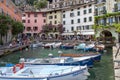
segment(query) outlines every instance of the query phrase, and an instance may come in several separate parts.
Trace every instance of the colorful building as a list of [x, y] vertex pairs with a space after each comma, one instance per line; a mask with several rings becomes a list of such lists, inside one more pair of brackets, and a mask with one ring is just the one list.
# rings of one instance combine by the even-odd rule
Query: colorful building
[[24, 33], [28, 35], [29, 36], [34, 36], [34, 37], [38, 35], [41, 31], [42, 30], [42, 26], [46, 24], [46, 14], [43, 12], [26, 12], [24, 13], [23, 13], [22, 17], [22, 21], [25, 27]]
[[[19, 21], [21, 22], [22, 20], [21, 15], [22, 15], [18, 8], [17, 8], [11, 0], [0, 0], [0, 13], [4, 15], [9, 16], [14, 20]], [[11, 31], [11, 30], [10, 28], [6, 36], [4, 37], [3, 38], [3, 43], [5, 43], [11, 41], [12, 36]]]
[[22, 21], [22, 17], [21, 19], [22, 14], [19, 10], [11, 0], [0, 0], [0, 13], [11, 17], [13, 19], [18, 21]]

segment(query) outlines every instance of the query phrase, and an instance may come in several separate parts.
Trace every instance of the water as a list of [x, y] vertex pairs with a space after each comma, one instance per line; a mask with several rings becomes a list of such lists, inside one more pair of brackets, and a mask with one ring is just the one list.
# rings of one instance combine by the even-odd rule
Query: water
[[[24, 50], [23, 51], [15, 52], [11, 54], [4, 56], [0, 58], [0, 65], [3, 65], [7, 63], [11, 63], [15, 64], [18, 63], [20, 57], [29, 58], [39, 58], [48, 57], [48, 54], [51, 53], [55, 56], [59, 56], [58, 51], [62, 51], [64, 53], [80, 53], [84, 54], [84, 52], [82, 51], [70, 50], [66, 50], [52, 49], [54, 50], [50, 49], [36, 48], [38, 49], [29, 49], [28, 51]], [[114, 76], [113, 65], [112, 54], [112, 50], [111, 48], [107, 48], [107, 52], [102, 54], [102, 60], [99, 62], [97, 62], [95, 63], [93, 68], [89, 69], [89, 71], [91, 75], [88, 80], [114, 80]]]

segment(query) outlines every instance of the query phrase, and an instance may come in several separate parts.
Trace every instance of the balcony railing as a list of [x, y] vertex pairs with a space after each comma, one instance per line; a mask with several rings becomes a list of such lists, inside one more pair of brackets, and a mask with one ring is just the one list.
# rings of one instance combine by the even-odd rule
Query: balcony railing
[[99, 4], [106, 3], [106, 0], [96, 0], [96, 4]]

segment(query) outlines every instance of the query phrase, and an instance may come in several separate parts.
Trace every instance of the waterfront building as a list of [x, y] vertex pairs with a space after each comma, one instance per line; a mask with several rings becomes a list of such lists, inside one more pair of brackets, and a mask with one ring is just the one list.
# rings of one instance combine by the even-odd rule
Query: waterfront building
[[113, 28], [113, 23], [119, 23], [120, 21], [120, 16], [119, 12], [120, 6], [119, 7], [120, 3], [120, 0], [98, 0], [96, 1], [95, 14], [95, 23], [97, 26], [95, 27], [101, 26], [101, 30], [100, 28], [96, 30], [96, 38], [97, 36], [99, 40], [101, 40], [108, 41], [108, 42], [112, 40], [112, 39], [116, 39], [116, 41], [119, 41], [120, 40], [118, 36], [120, 35], [116, 32], [116, 28], [114, 26]]
[[34, 36], [35, 37], [41, 32], [42, 28], [42, 26], [46, 24], [46, 16], [45, 12], [27, 12], [23, 13], [22, 17], [22, 21], [25, 27], [24, 32], [26, 35], [30, 36]]
[[52, 28], [53, 26], [53, 30], [51, 32], [50, 31], [48, 35], [51, 37], [53, 37], [57, 38], [59, 35], [59, 31], [57, 30], [59, 26], [57, 25], [60, 25], [62, 22], [62, 15], [61, 10], [49, 10], [51, 11], [47, 11], [46, 14], [46, 24], [51, 25]]
[[92, 29], [92, 25], [94, 25], [94, 15], [95, 1], [93, 0], [53, 0], [53, 2], [51, 2], [48, 6], [49, 9], [54, 9], [52, 10], [60, 9], [62, 12], [61, 11], [62, 15], [62, 22], [64, 30], [63, 34], [61, 35], [70, 35], [74, 36], [75, 32], [78, 35], [84, 35], [84, 37], [87, 37], [89, 35], [94, 35], [94, 30]]
[[[21, 22], [22, 20], [21, 16], [21, 12], [19, 10], [11, 0], [0, 0], [0, 13], [4, 15], [9, 16], [14, 20], [19, 21]], [[3, 39], [3, 43], [9, 42], [11, 39], [12, 38], [11, 29], [9, 29], [7, 36], [6, 35]]]

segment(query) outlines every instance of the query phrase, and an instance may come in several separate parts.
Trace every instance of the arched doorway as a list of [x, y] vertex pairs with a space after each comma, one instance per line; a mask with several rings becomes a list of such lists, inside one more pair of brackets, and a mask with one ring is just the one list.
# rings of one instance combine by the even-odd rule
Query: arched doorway
[[100, 37], [112, 37], [112, 33], [110, 31], [106, 30], [105, 30], [100, 33]]
[[47, 39], [47, 35], [45, 33], [41, 33], [40, 36], [40, 37], [42, 40]]
[[112, 37], [112, 33], [110, 31], [106, 30], [105, 30], [101, 32], [100, 35], [99, 41], [102, 41], [102, 43], [112, 43], [114, 41]]

